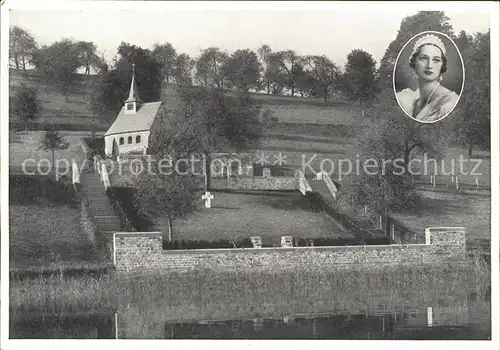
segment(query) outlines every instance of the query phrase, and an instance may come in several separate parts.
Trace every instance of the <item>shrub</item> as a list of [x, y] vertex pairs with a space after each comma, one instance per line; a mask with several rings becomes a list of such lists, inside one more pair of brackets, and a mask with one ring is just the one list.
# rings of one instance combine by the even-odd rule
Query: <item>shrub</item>
[[57, 205], [78, 204], [78, 195], [72, 184], [63, 182], [58, 182], [50, 176], [36, 175], [9, 175], [9, 203], [15, 205], [24, 205], [53, 204]]
[[101, 157], [105, 157], [104, 146], [105, 148], [105, 142], [103, 137], [96, 137], [92, 138], [86, 137], [87, 138], [82, 138], [82, 141], [87, 145], [90, 150], [88, 157], [90, 159], [94, 157], [96, 155], [100, 155]]
[[112, 202], [116, 202], [118, 206], [122, 209], [127, 218], [131, 221], [131, 225], [138, 231], [150, 231], [152, 227], [152, 223], [147, 218], [143, 217], [135, 207], [133, 202], [134, 188], [118, 187], [113, 187], [108, 189], [107, 193], [108, 197]]

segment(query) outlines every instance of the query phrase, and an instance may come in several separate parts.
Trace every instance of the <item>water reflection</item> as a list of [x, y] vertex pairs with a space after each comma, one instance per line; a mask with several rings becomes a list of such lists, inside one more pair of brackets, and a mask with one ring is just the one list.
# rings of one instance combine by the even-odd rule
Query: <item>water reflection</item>
[[292, 317], [286, 316], [281, 319], [270, 318], [247, 320], [234, 320], [181, 323], [166, 323], [164, 339], [317, 339], [326, 340], [369, 339], [386, 340], [399, 339], [452, 339], [456, 340], [477, 339], [489, 339], [488, 333], [473, 325], [434, 325], [432, 319], [432, 308], [420, 310], [416, 309], [411, 312], [383, 312], [372, 314], [350, 314], [311, 316], [298, 316]]
[[26, 315], [17, 319], [10, 320], [10, 338], [13, 339], [111, 339], [115, 338], [115, 315], [96, 315]]
[[447, 339], [460, 340], [473, 339], [477, 340], [490, 339], [489, 319], [487, 315], [479, 321], [473, 317], [474, 311], [461, 307], [429, 307], [427, 308], [402, 308], [398, 310], [381, 310], [362, 313], [345, 313], [299, 314], [235, 320], [212, 320], [198, 321], [188, 320], [180, 322], [164, 321], [157, 319], [134, 320], [140, 322], [141, 326], [134, 322], [127, 322], [131, 309], [125, 308], [116, 313], [107, 315], [73, 316], [44, 315], [19, 318], [10, 322], [11, 338], [37, 339], [41, 338], [58, 339], [135, 339], [139, 338], [146, 339], [156, 338], [171, 339], [327, 339], [331, 340], [350, 339], [377, 339], [381, 340], [404, 339]]

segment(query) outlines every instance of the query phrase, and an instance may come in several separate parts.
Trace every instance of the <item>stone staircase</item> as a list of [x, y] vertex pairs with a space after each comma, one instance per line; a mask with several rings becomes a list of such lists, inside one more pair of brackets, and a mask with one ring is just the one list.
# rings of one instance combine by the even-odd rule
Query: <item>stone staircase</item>
[[113, 233], [122, 231], [122, 224], [120, 219], [116, 213], [109, 199], [106, 194], [104, 186], [100, 179], [99, 173], [89, 170], [91, 171], [84, 171], [80, 176], [80, 182], [82, 186], [84, 194], [88, 201], [89, 202], [90, 212], [96, 224], [98, 232], [103, 233]]
[[309, 179], [308, 178], [308, 183], [309, 183], [313, 192], [316, 192], [322, 196], [327, 200], [330, 201], [331, 198], [332, 202], [334, 199], [332, 195], [328, 189], [324, 181], [323, 180]]
[[[374, 236], [384, 236], [383, 231], [374, 226], [372, 221], [364, 217], [359, 215], [355, 212], [347, 208], [342, 208], [342, 213], [348, 216], [355, 224], [358, 227], [369, 232]], [[308, 179], [308, 183], [309, 183], [312, 191], [318, 194], [335, 207], [338, 207], [335, 199], [329, 190], [324, 181], [325, 180]]]

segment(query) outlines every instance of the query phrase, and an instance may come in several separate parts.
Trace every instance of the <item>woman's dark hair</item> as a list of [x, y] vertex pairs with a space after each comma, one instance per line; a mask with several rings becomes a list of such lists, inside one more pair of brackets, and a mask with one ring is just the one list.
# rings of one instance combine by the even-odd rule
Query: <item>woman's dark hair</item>
[[432, 45], [436, 47], [440, 50], [443, 64], [442, 64], [440, 73], [442, 74], [446, 72], [447, 70], [447, 61], [446, 57], [438, 46], [431, 44], [425, 44], [421, 46], [420, 46], [416, 52], [414, 52], [410, 58], [409, 64], [412, 69], [415, 69], [415, 62], [416, 58], [420, 52], [420, 49], [425, 45]]

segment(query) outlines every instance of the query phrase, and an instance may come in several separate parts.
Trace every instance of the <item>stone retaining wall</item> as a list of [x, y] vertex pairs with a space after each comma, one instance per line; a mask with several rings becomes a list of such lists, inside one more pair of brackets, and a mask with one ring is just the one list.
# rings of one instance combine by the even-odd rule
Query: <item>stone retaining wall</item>
[[113, 234], [113, 243], [114, 265], [118, 271], [130, 271], [140, 269], [171, 269], [185, 271], [197, 269], [232, 270], [239, 270], [258, 269], [269, 270], [286, 269], [300, 267], [311, 267], [335, 269], [357, 266], [376, 267], [389, 266], [440, 264], [462, 261], [466, 258], [465, 243], [465, 228], [426, 228], [428, 240], [425, 244], [374, 246], [298, 247], [288, 248], [219, 249], [207, 250], [162, 250], [162, 237], [160, 232], [144, 233], [136, 232], [117, 233]]
[[212, 178], [211, 183], [211, 187], [214, 189], [228, 189], [239, 190], [243, 189], [248, 190], [296, 190], [296, 180], [292, 177], [271, 177], [267, 178], [259, 177], [231, 177], [228, 179], [216, 178]]

